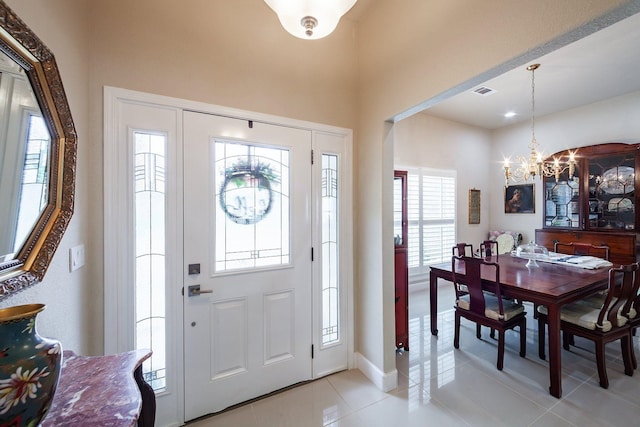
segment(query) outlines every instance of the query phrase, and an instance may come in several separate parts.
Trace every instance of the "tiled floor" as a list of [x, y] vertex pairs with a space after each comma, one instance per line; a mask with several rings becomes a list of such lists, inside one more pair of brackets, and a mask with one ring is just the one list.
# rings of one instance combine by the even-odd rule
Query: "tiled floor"
[[[496, 370], [496, 341], [489, 338], [486, 330], [481, 341], [476, 339], [474, 325], [462, 319], [460, 350], [453, 349], [453, 293], [450, 284], [442, 283], [439, 292], [439, 338], [431, 336], [429, 327], [428, 288], [426, 284], [412, 285], [410, 299], [410, 351], [397, 353], [399, 388], [389, 393], [382, 393], [357, 370], [339, 373], [251, 403], [221, 414], [189, 423], [188, 427], [251, 426], [286, 427], [305, 427], [328, 426], [332, 427], [495, 426], [640, 426], [640, 370], [632, 377], [624, 376], [619, 343], [609, 344], [607, 366], [610, 383], [609, 390], [600, 389], [591, 343], [577, 340], [578, 347], [569, 352], [563, 350], [563, 398], [558, 400], [548, 394], [548, 364], [537, 357], [537, 324], [529, 315], [527, 329], [527, 358], [518, 357], [518, 332], [508, 332], [504, 368], [502, 372]], [[636, 353], [640, 355], [640, 347], [637, 336], [634, 340]]]

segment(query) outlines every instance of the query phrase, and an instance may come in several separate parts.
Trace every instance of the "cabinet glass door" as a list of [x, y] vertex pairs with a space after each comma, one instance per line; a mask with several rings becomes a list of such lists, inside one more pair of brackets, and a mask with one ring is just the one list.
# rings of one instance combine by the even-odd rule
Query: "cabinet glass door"
[[568, 172], [561, 173], [557, 183], [555, 178], [545, 178], [545, 214], [544, 223], [545, 227], [572, 228], [580, 228], [580, 188], [579, 169], [577, 166], [573, 179], [569, 179]]
[[407, 219], [407, 171], [394, 171], [394, 203], [393, 207], [394, 219], [394, 241], [395, 247], [402, 247], [406, 248], [408, 243], [408, 234], [407, 228], [408, 224]]
[[589, 181], [588, 218], [588, 228], [593, 229], [635, 230], [635, 193], [634, 189], [635, 177], [635, 152], [615, 155], [591, 158], [588, 162]]
[[640, 223], [640, 212], [636, 212], [636, 205], [640, 203], [640, 194], [636, 194], [636, 187], [640, 187], [640, 177], [635, 177], [635, 170], [640, 168], [640, 144], [606, 143], [562, 151], [548, 157], [547, 161], [567, 158], [570, 152], [574, 152], [577, 162], [573, 179], [569, 179], [567, 171], [557, 176], [544, 177], [544, 209], [543, 228], [548, 229], [557, 229], [625, 233], [635, 233]]

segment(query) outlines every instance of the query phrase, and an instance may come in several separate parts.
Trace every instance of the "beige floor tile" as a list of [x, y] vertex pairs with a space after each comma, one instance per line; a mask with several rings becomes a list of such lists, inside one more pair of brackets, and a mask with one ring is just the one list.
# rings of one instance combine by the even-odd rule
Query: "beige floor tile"
[[[600, 388], [592, 344], [579, 339], [570, 351], [562, 351], [563, 385], [563, 399], [556, 399], [548, 394], [549, 379], [548, 362], [538, 358], [537, 322], [531, 317], [532, 307], [528, 307], [527, 340], [527, 358], [520, 358], [518, 332], [507, 333], [504, 368], [502, 372], [496, 369], [497, 341], [489, 337], [489, 331], [484, 329], [481, 341], [476, 338], [474, 324], [462, 321], [460, 349], [453, 349], [453, 330], [452, 289], [445, 282], [439, 285], [438, 337], [431, 336], [430, 326], [428, 284], [411, 285], [409, 303], [410, 351], [396, 351], [396, 363], [398, 374], [398, 388], [388, 393], [382, 392], [358, 370], [344, 371], [265, 398], [217, 415], [189, 423], [188, 427], [361, 427], [486, 426], [570, 427], [581, 426], [636, 426], [640, 412], [640, 372], [632, 377], [624, 376], [618, 342], [607, 347], [607, 364], [610, 386], [607, 390]], [[640, 337], [633, 339], [636, 352], [640, 358]]]
[[465, 427], [469, 425], [439, 402], [430, 398], [429, 394], [418, 385], [391, 395], [387, 398], [360, 410], [357, 414], [365, 423], [367, 427], [380, 427], [399, 426], [406, 427], [441, 426], [458, 426]]
[[332, 423], [353, 412], [345, 401], [325, 378], [292, 389], [253, 403], [253, 409], [259, 426], [278, 426], [303, 427], [322, 426]]
[[342, 397], [352, 410], [356, 411], [384, 399], [388, 398], [388, 394], [380, 390], [372, 383], [358, 370], [352, 370], [330, 376], [327, 379], [338, 393]]
[[585, 383], [572, 392], [564, 397], [551, 409], [552, 413], [579, 426], [614, 426], [627, 427], [633, 425], [638, 425], [640, 414], [640, 402], [637, 398], [640, 392], [640, 387], [636, 386], [635, 398], [636, 404], [619, 397], [610, 391], [589, 383]]
[[251, 405], [245, 405], [227, 412], [212, 416], [188, 423], [188, 427], [223, 427], [227, 426], [242, 427], [253, 427], [258, 424]]

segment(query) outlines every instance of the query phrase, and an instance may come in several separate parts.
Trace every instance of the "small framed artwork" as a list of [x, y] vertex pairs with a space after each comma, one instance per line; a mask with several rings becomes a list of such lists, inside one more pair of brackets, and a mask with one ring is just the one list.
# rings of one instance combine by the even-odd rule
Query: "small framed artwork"
[[505, 187], [504, 194], [504, 209], [505, 213], [535, 213], [535, 201], [534, 184], [524, 184], [522, 185], [512, 185]]
[[480, 224], [480, 216], [481, 198], [481, 194], [480, 190], [474, 189], [469, 189], [469, 218], [468, 220], [469, 224]]

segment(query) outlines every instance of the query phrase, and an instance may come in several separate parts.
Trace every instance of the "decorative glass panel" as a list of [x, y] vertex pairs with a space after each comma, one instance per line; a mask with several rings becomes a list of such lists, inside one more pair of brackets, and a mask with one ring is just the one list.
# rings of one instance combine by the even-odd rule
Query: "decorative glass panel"
[[322, 344], [326, 345], [340, 340], [339, 321], [339, 308], [338, 245], [338, 174], [337, 165], [338, 159], [336, 155], [323, 154], [322, 159], [322, 299], [323, 303], [322, 308], [323, 318], [322, 325]]
[[214, 149], [216, 201], [215, 224], [215, 272], [285, 265], [290, 264], [290, 221], [289, 194], [290, 154], [288, 150], [254, 145], [230, 141], [216, 140]]
[[549, 178], [545, 179], [545, 227], [572, 228], [580, 228], [580, 220], [579, 216], [580, 212], [579, 194], [580, 190], [579, 169], [577, 166], [574, 176], [570, 181], [567, 171], [560, 174], [558, 181], [553, 178]]
[[153, 352], [152, 357], [143, 363], [143, 376], [156, 392], [164, 390], [166, 386], [166, 344], [165, 273], [165, 165], [166, 135], [137, 132], [134, 135], [134, 150], [135, 165], [134, 169], [135, 201], [135, 248], [136, 264], [135, 268], [136, 304], [136, 349], [150, 348]]
[[589, 227], [593, 229], [599, 228], [606, 229], [635, 230], [635, 153], [602, 157], [589, 159]]
[[393, 210], [394, 226], [394, 243], [396, 246], [405, 244], [407, 243], [402, 241], [403, 232], [402, 228], [403, 212], [403, 189], [402, 187], [403, 183], [403, 179], [399, 177], [394, 177], [394, 186], [393, 190], [394, 194]]

